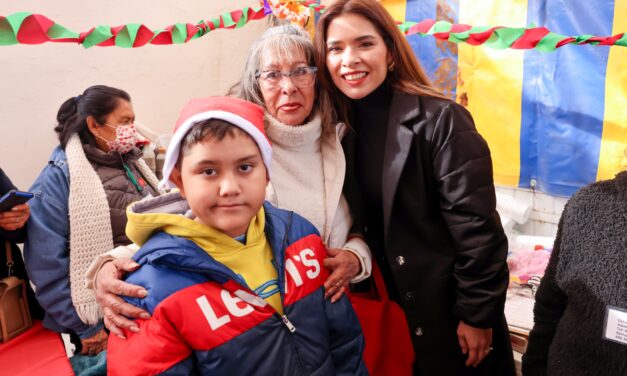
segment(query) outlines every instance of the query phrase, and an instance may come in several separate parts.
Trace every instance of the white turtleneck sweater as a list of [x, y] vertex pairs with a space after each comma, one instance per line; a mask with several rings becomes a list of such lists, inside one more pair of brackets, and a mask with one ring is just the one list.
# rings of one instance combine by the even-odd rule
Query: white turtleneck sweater
[[308, 123], [296, 126], [286, 125], [267, 113], [265, 120], [266, 133], [273, 146], [272, 171], [272, 180], [266, 192], [266, 199], [278, 207], [298, 213], [314, 224], [319, 231], [328, 248], [343, 248], [355, 254], [361, 263], [361, 273], [351, 281], [358, 282], [368, 277], [371, 271], [371, 256], [367, 245], [359, 238], [347, 239], [352, 221], [347, 203], [342, 194], [345, 170], [345, 161], [339, 135], [335, 132], [324, 138], [320, 116], [317, 115]]
[[280, 208], [296, 212], [306, 217], [318, 230], [326, 241], [328, 236], [326, 232], [327, 224], [325, 180], [321, 147], [321, 120], [319, 116], [314, 117], [310, 122], [299, 126], [286, 125], [269, 115], [266, 115], [266, 133], [273, 146], [272, 171], [272, 183], [276, 196], [273, 201]]

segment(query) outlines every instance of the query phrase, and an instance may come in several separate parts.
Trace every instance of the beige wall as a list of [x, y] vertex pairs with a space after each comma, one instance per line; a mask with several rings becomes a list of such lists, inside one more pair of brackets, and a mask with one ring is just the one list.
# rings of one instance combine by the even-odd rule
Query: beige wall
[[[266, 27], [266, 20], [257, 20], [237, 30], [217, 30], [187, 44], [167, 46], [147, 46], [135, 49], [93, 47], [87, 50], [77, 44], [53, 43], [33, 45], [0, 46], [0, 165], [19, 188], [27, 189], [39, 173], [57, 142], [53, 129], [57, 110], [63, 101], [79, 94], [89, 85], [104, 84], [124, 89], [131, 95], [138, 120], [161, 133], [169, 132], [183, 104], [192, 97], [224, 94], [228, 87], [238, 79], [250, 44]], [[85, 31], [96, 25], [117, 25], [134, 22], [143, 23], [153, 30], [177, 22], [194, 23], [202, 19], [207, 20], [229, 11], [257, 5], [257, 0], [225, 0], [193, 1], [171, 0], [110, 0], [104, 1], [86, 0], [0, 1], [0, 14], [5, 16], [20, 11], [39, 13], [74, 31]]]

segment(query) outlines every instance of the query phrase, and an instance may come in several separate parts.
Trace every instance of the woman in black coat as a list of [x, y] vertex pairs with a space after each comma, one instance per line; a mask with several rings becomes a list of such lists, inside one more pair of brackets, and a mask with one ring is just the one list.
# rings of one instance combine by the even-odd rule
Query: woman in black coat
[[[9, 276], [9, 268], [7, 264], [7, 257], [5, 247], [6, 241], [10, 242], [11, 255], [13, 262], [11, 269], [11, 275], [19, 278], [28, 282], [27, 276], [21, 252], [15, 243], [23, 243], [26, 235], [26, 229], [25, 225], [30, 213], [28, 204], [16, 205], [11, 211], [0, 212], [0, 279]], [[43, 319], [43, 312], [35, 298], [31, 286], [27, 282], [27, 296], [32, 319]], [[17, 189], [0, 167], [0, 196], [2, 196], [11, 190]]]
[[317, 26], [315, 41], [318, 63], [321, 84], [331, 92], [340, 114], [353, 128], [343, 140], [347, 163], [345, 194], [355, 217], [354, 233], [364, 236], [382, 270], [390, 294], [404, 309], [410, 328], [416, 355], [415, 375], [514, 375], [511, 346], [503, 312], [508, 279], [506, 260], [507, 242], [497, 213], [490, 154], [487, 144], [477, 132], [470, 114], [461, 106], [447, 99], [431, 87], [408, 44], [387, 11], [376, 0], [338, 0], [326, 9]]

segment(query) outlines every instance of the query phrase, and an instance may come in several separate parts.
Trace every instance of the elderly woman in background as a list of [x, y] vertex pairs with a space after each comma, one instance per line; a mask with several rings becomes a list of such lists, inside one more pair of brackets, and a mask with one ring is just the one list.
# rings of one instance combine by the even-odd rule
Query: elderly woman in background
[[125, 91], [105, 86], [92, 86], [78, 96], [67, 99], [58, 110], [56, 131], [60, 142], [30, 190], [36, 196], [30, 201], [31, 215], [28, 224], [28, 234], [24, 252], [28, 273], [36, 287], [36, 296], [45, 311], [44, 325], [51, 330], [68, 334], [80, 354], [95, 355], [106, 349], [107, 335], [103, 327], [99, 308], [93, 296], [84, 286], [84, 276], [89, 263], [98, 255], [116, 246], [130, 243], [125, 234], [126, 206], [146, 196], [158, 194], [156, 177], [142, 160], [137, 144], [141, 142], [134, 127], [135, 116], [130, 97]]
[[[298, 212], [314, 224], [327, 244], [329, 257], [324, 264], [333, 271], [325, 283], [326, 296], [336, 301], [349, 282], [358, 282], [370, 276], [371, 260], [369, 249], [362, 239], [358, 237], [347, 239], [352, 222], [347, 203], [342, 194], [345, 171], [345, 161], [340, 141], [344, 125], [334, 123], [334, 112], [328, 96], [320, 90], [316, 82], [313, 45], [307, 34], [303, 30], [291, 25], [284, 25], [268, 29], [253, 45], [248, 56], [241, 81], [231, 88], [230, 94], [263, 106], [266, 111], [266, 132], [273, 145], [273, 174], [265, 198], [280, 208]], [[120, 257], [113, 262], [106, 262], [108, 258], [102, 258], [93, 264], [88, 279], [96, 275], [96, 293], [105, 313], [105, 323], [112, 332], [122, 335], [118, 326], [136, 330], [135, 324], [124, 317], [146, 317], [147, 313], [122, 301], [115, 293], [139, 297], [147, 293], [140, 287], [127, 284], [119, 280], [121, 274], [137, 266], [128, 258], [121, 258], [124, 252], [114, 251], [109, 256]], [[126, 256], [130, 256], [132, 251], [125, 247]]]

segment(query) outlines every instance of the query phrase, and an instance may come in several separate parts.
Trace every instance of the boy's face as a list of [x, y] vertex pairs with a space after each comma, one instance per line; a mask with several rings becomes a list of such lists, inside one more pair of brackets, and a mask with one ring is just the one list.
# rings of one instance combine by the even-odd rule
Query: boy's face
[[257, 145], [249, 135], [237, 131], [233, 136], [228, 134], [221, 140], [210, 137], [192, 146], [188, 153], [184, 155], [180, 167], [173, 170], [171, 179], [180, 190], [182, 196], [186, 198], [192, 211], [196, 216], [196, 220], [233, 237], [245, 234], [252, 219], [260, 209], [264, 201], [266, 187], [268, 183], [267, 172]]

